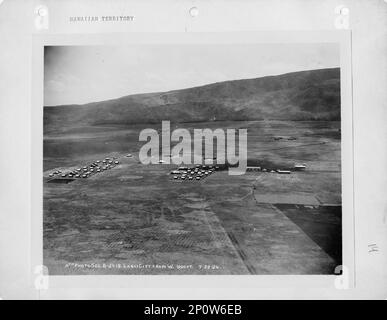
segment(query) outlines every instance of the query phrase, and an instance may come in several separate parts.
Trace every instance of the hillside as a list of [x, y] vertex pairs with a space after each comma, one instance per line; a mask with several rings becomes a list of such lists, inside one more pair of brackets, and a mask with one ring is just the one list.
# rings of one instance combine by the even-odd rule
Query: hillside
[[258, 78], [228, 81], [210, 84], [186, 89], [163, 92], [132, 95], [126, 96], [116, 99], [79, 105], [66, 105], [44, 108], [44, 127], [46, 132], [54, 128], [58, 129], [63, 128], [96, 125], [148, 123], [159, 123], [163, 120], [169, 120], [173, 122], [196, 122], [201, 121], [278, 119], [283, 120], [340, 120], [340, 68], [312, 70]]

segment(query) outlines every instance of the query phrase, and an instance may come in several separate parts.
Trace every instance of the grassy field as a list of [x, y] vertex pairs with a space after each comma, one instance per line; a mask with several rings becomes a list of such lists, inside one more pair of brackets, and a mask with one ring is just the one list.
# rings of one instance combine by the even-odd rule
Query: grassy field
[[[270, 170], [291, 168], [296, 163], [306, 163], [306, 171], [283, 175], [267, 172], [249, 172], [241, 176], [229, 176], [226, 171], [218, 171], [206, 179], [198, 181], [175, 181], [170, 173], [177, 165], [159, 164], [145, 166], [138, 162], [138, 150], [144, 144], [138, 141], [139, 131], [150, 126], [146, 125], [88, 127], [58, 132], [52, 131], [44, 137], [44, 263], [53, 274], [332, 274], [335, 267], [341, 263], [341, 191], [340, 122], [336, 121], [272, 121], [209, 122], [173, 124], [172, 128], [248, 128], [248, 164], [258, 164]], [[112, 169], [86, 179], [78, 179], [69, 183], [47, 183], [49, 174], [55, 170], [66, 171], [109, 156], [116, 156], [120, 163]], [[130, 152], [134, 157], [125, 157]]]

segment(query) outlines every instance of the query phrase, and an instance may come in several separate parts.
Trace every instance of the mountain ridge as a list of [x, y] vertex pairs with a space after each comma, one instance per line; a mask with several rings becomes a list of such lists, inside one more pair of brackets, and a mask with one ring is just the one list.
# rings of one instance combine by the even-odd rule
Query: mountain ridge
[[340, 120], [340, 68], [329, 68], [294, 72], [278, 75], [247, 79], [229, 80], [188, 88], [160, 92], [133, 94], [103, 101], [78, 104], [51, 106], [44, 107], [44, 127], [48, 130], [53, 127], [72, 127], [113, 124], [159, 123], [163, 120], [169, 120], [173, 122], [189, 122], [227, 120], [260, 120], [267, 119], [290, 120]]

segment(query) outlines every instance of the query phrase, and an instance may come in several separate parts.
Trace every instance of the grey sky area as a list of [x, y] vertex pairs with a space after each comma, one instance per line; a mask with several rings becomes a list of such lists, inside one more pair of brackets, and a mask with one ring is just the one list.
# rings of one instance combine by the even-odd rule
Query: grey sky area
[[162, 45], [116, 46], [57, 46], [45, 47], [44, 80], [44, 105], [49, 106], [68, 104], [82, 104], [90, 102], [112, 99], [131, 94], [166, 91], [203, 85], [221, 81], [261, 77], [305, 70], [339, 67], [339, 46], [330, 42], [320, 44], [265, 44], [231, 45]]

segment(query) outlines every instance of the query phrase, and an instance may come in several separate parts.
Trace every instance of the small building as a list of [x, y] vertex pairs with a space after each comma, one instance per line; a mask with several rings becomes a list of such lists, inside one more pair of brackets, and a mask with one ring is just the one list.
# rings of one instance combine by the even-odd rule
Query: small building
[[277, 170], [277, 173], [282, 174], [289, 174], [292, 172], [288, 170]]
[[247, 166], [246, 171], [261, 171], [261, 167], [259, 166]]
[[296, 164], [294, 167], [295, 170], [298, 171], [302, 171], [306, 169], [306, 165], [302, 164]]

